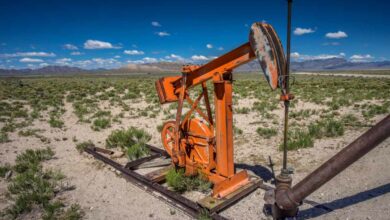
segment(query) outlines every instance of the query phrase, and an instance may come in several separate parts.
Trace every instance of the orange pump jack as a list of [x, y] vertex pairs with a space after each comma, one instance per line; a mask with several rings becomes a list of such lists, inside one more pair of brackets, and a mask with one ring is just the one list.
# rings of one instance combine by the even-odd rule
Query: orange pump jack
[[[174, 165], [185, 169], [185, 175], [191, 176], [200, 174], [214, 184], [212, 198], [223, 198], [249, 183], [250, 179], [246, 170], [236, 172], [234, 167], [232, 86], [233, 82], [232, 71], [239, 66], [257, 58], [267, 81], [272, 89], [283, 88], [281, 77], [285, 68], [285, 59], [281, 43], [272, 26], [264, 23], [254, 23], [251, 27], [248, 42], [202, 66], [192, 65], [185, 65], [182, 69], [182, 76], [163, 77], [156, 81], [156, 87], [161, 104], [177, 102], [178, 106], [175, 120], [166, 122], [161, 132], [162, 142], [165, 149], [170, 156]], [[215, 122], [213, 118], [206, 83], [212, 81], [214, 88]], [[202, 91], [195, 100], [191, 99], [189, 93], [195, 86], [200, 86]], [[183, 114], [183, 105], [186, 100], [191, 108]], [[206, 112], [202, 111], [199, 105], [203, 97]], [[282, 89], [282, 100], [291, 98], [290, 94], [284, 94]]]

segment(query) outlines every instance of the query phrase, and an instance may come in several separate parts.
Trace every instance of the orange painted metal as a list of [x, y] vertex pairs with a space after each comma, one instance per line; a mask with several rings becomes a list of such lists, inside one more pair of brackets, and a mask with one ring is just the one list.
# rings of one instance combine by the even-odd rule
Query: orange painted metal
[[[249, 178], [245, 169], [236, 174], [234, 166], [232, 96], [232, 70], [237, 67], [250, 61], [257, 57], [270, 87], [274, 89], [280, 86], [278, 80], [283, 71], [284, 60], [283, 49], [271, 25], [256, 22], [251, 28], [248, 42], [202, 66], [194, 65], [185, 65], [182, 69], [182, 76], [163, 77], [156, 82], [156, 87], [161, 104], [178, 101], [178, 107], [175, 121], [170, 121], [164, 124], [161, 135], [164, 147], [171, 156], [173, 165], [185, 168], [185, 175], [196, 175], [200, 173], [210, 181], [214, 183], [213, 194], [214, 198], [223, 198], [249, 182]], [[213, 82], [214, 87], [215, 123], [213, 119], [206, 84], [209, 80]], [[190, 99], [189, 90], [198, 85], [202, 87], [202, 91], [195, 100]], [[183, 115], [182, 112], [185, 100], [190, 106], [190, 110]], [[205, 114], [199, 106], [203, 98], [207, 113]], [[199, 116], [193, 117], [195, 113]]]

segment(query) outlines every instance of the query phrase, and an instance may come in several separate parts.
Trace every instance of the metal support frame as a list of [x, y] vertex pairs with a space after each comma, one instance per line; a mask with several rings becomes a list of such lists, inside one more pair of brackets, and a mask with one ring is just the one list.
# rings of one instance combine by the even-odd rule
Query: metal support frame
[[244, 189], [227, 199], [225, 199], [217, 206], [210, 209], [199, 204], [198, 203], [188, 199], [180, 194], [169, 190], [160, 184], [161, 180], [159, 177], [157, 180], [152, 180], [148, 178], [148, 174], [144, 175], [135, 172], [135, 168], [145, 162], [161, 157], [170, 157], [165, 151], [150, 145], [145, 145], [152, 151], [152, 155], [129, 162], [124, 166], [109, 158], [101, 154], [113, 155], [113, 151], [100, 148], [94, 146], [90, 146], [83, 150], [87, 153], [90, 154], [95, 158], [111, 166], [120, 172], [125, 179], [144, 190], [148, 192], [157, 192], [163, 195], [163, 197], [152, 193], [154, 196], [182, 210], [189, 215], [196, 218], [205, 210], [208, 210], [212, 219], [219, 220], [227, 219], [219, 214], [218, 213], [224, 210], [251, 193], [258, 188], [265, 188], [261, 181], [260, 181]]

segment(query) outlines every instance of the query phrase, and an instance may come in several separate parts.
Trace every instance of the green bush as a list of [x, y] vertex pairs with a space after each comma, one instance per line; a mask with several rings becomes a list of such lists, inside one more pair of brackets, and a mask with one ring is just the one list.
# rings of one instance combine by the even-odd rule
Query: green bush
[[212, 184], [204, 179], [201, 175], [193, 176], [189, 177], [185, 176], [184, 171], [184, 169], [180, 169], [176, 170], [176, 168], [171, 168], [166, 175], [166, 180], [167, 184], [175, 190], [181, 193], [187, 191], [195, 190], [203, 192], [205, 192], [210, 189], [210, 188]]
[[131, 160], [137, 159], [150, 153], [148, 147], [146, 147], [146, 143], [151, 140], [151, 135], [142, 129], [138, 129], [133, 127], [128, 128], [130, 129], [124, 130], [116, 130], [112, 132], [106, 140], [106, 144], [107, 148], [112, 148], [117, 147], [121, 148], [126, 151], [129, 158]]
[[[302, 148], [306, 148], [313, 147], [314, 143], [314, 142], [309, 132], [307, 132], [299, 130], [294, 130], [290, 132], [289, 131], [287, 146], [287, 150], [296, 150]], [[280, 146], [279, 144], [279, 150], [283, 150], [283, 142]]]
[[324, 137], [335, 137], [342, 136], [344, 133], [344, 125], [341, 121], [337, 121], [333, 119], [325, 119], [325, 120], [309, 124], [309, 133], [311, 136], [319, 139]]
[[0, 143], [5, 143], [9, 141], [8, 134], [6, 132], [0, 131]]
[[60, 181], [65, 177], [61, 172], [49, 170], [45, 171], [40, 163], [45, 160], [50, 160], [55, 153], [48, 148], [47, 149], [37, 150], [33, 150], [29, 149], [17, 156], [15, 165], [12, 169], [16, 172], [16, 176], [13, 178], [8, 186], [8, 192], [11, 198], [14, 202], [9, 206], [5, 208], [3, 213], [1, 213], [0, 217], [5, 217], [5, 219], [19, 219], [20, 215], [39, 209], [43, 211], [42, 215], [42, 219], [46, 220], [57, 219], [73, 219], [77, 220], [82, 218], [83, 213], [78, 205], [73, 205], [65, 211], [64, 208], [64, 204], [58, 200], [55, 200], [56, 193], [59, 187], [62, 191]]
[[11, 166], [8, 164], [3, 165], [5, 166], [0, 166], [0, 177], [4, 178], [7, 172], [11, 170]]
[[277, 130], [273, 128], [266, 128], [260, 127], [258, 128], [257, 128], [256, 132], [261, 136], [267, 139], [271, 138], [272, 137], [277, 135]]
[[39, 169], [40, 162], [47, 160], [49, 160], [54, 156], [54, 152], [49, 147], [45, 149], [33, 150], [29, 149], [24, 152], [16, 157], [16, 164], [14, 167], [15, 171], [19, 173], [22, 173], [30, 169], [35, 170]]
[[93, 141], [88, 140], [90, 141], [83, 142], [76, 145], [76, 148], [79, 153], [82, 153], [85, 149], [89, 147], [93, 147], [95, 145], [91, 142]]
[[93, 130], [98, 131], [102, 129], [108, 128], [110, 125], [111, 124], [110, 119], [104, 118], [98, 118], [93, 121], [93, 127], [92, 125]]
[[50, 126], [53, 127], [58, 128], [62, 128], [64, 124], [64, 122], [58, 118], [57, 118], [53, 116], [51, 116], [49, 122]]

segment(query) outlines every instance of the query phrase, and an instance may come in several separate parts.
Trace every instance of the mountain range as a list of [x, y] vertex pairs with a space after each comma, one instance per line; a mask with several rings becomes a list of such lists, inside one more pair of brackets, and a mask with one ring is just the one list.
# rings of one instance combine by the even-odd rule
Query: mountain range
[[[183, 63], [167, 62], [156, 62], [158, 63], [136, 64], [129, 64], [126, 66], [116, 69], [93, 69], [93, 70], [67, 66], [48, 66], [36, 69], [0, 69], [0, 75], [5, 76], [28, 75], [61, 75], [85, 73], [116, 73], [120, 74], [131, 73], [169, 73], [180, 72]], [[351, 62], [342, 58], [329, 58], [331, 59], [308, 60], [300, 62], [291, 62], [291, 69], [294, 71], [326, 71], [349, 70], [353, 70], [390, 69], [390, 61], [370, 62]], [[238, 72], [247, 72], [258, 71], [260, 67], [259, 63], [255, 60], [241, 66], [234, 71]]]

